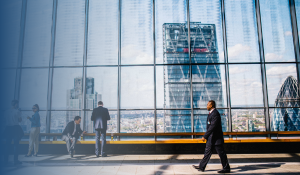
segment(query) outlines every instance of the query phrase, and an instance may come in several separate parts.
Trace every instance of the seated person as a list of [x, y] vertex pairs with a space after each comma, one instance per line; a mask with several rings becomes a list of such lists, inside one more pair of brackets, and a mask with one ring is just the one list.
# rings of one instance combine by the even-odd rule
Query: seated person
[[73, 157], [75, 149], [76, 142], [81, 134], [85, 134], [86, 132], [87, 131], [82, 131], [80, 127], [81, 119], [81, 117], [80, 116], [76, 116], [74, 119], [74, 121], [69, 122], [64, 130], [62, 134], [62, 140], [66, 141], [67, 150], [70, 156]]

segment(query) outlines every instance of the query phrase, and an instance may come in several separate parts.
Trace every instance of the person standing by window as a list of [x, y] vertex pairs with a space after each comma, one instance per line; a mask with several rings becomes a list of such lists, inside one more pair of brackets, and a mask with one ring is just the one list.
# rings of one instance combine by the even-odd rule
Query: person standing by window
[[11, 108], [5, 111], [5, 122], [6, 126], [4, 132], [4, 137], [6, 141], [6, 149], [4, 155], [4, 164], [7, 164], [11, 145], [12, 141], [14, 141], [13, 151], [14, 155], [14, 164], [16, 165], [21, 164], [23, 163], [18, 160], [18, 152], [19, 142], [24, 135], [24, 133], [19, 123], [22, 122], [21, 113], [21, 111], [19, 107], [19, 103], [18, 100], [13, 100], [11, 103]]
[[32, 156], [32, 151], [34, 147], [34, 152], [33, 156], [38, 156], [37, 155], [39, 147], [39, 142], [40, 126], [41, 126], [40, 121], [39, 108], [38, 104], [36, 104], [32, 107], [32, 111], [35, 113], [30, 118], [28, 115], [27, 120], [28, 118], [31, 122], [31, 128], [29, 142], [29, 147], [28, 154], [24, 156], [27, 157], [28, 157]]

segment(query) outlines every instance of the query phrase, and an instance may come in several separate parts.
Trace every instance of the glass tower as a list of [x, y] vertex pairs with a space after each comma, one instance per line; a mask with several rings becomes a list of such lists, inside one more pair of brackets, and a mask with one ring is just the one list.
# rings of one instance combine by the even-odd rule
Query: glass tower
[[[190, 63], [189, 57], [188, 36], [188, 30], [187, 23], [165, 23], [163, 26], [163, 32], [164, 64], [172, 64], [174, 65], [166, 66], [164, 68], [164, 107], [175, 108], [190, 108], [191, 104], [190, 93], [190, 66], [186, 65], [181, 65], [179, 66], [173, 64], [181, 63]], [[223, 107], [222, 90], [222, 84], [219, 65], [209, 66], [196, 65], [192, 67], [193, 89], [193, 106], [206, 106], [206, 103], [210, 100], [215, 100], [219, 107]], [[218, 63], [219, 61], [216, 34], [216, 29], [214, 24], [202, 24], [198, 22], [191, 22], [190, 25], [191, 49], [191, 62], [196, 63]], [[164, 132], [192, 132], [191, 127], [190, 112], [182, 110], [178, 111], [171, 110], [165, 112], [165, 123], [168, 123], [164, 129]], [[205, 109], [204, 111], [195, 112], [195, 126], [194, 128], [195, 132], [206, 132], [206, 120], [207, 116]], [[226, 130], [227, 126], [227, 122], [223, 120], [223, 129]]]
[[[288, 76], [282, 85], [280, 90], [275, 101], [275, 107], [277, 107], [274, 111], [274, 117], [272, 123], [272, 130], [275, 131], [295, 131], [300, 130], [300, 120], [298, 116], [299, 116], [300, 112], [299, 108], [300, 100], [298, 92], [298, 83], [296, 79], [292, 76]], [[281, 108], [283, 107], [296, 107], [294, 108]]]

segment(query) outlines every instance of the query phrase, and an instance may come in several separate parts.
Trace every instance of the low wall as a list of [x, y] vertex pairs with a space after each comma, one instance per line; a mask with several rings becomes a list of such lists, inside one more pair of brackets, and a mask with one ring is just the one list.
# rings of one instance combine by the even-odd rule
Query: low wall
[[[191, 144], [107, 144], [107, 153], [110, 154], [204, 154], [205, 144], [197, 144], [193, 143]], [[236, 154], [241, 153], [245, 154], [250, 153], [300, 153], [300, 142], [278, 142], [270, 143], [225, 143], [224, 145], [225, 151], [229, 154]], [[40, 144], [39, 154], [67, 154], [66, 144]], [[94, 154], [95, 150], [95, 145], [91, 144], [77, 144], [75, 148], [76, 154]], [[26, 154], [28, 150], [28, 144], [20, 144], [19, 150], [20, 154]], [[11, 146], [10, 152], [12, 152], [13, 147]]]

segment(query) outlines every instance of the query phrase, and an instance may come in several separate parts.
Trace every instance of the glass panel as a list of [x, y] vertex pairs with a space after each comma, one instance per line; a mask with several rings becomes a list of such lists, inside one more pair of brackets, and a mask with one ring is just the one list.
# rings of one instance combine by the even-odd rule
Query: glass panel
[[22, 70], [21, 81], [20, 96], [19, 107], [23, 110], [31, 110], [34, 104], [38, 104], [41, 111], [42, 110], [46, 110], [47, 108], [47, 99], [48, 79], [48, 69], [24, 69]]
[[294, 49], [292, 32], [290, 12], [289, 9], [289, 0], [260, 0], [260, 6], [262, 26], [265, 58], [265, 62], [276, 62], [295, 61]]
[[[109, 111], [110, 118], [111, 118], [107, 123], [107, 133], [116, 133], [117, 131], [117, 111]], [[91, 121], [92, 111], [87, 111], [86, 114], [86, 119], [85, 117], [86, 121], [85, 123], [86, 125], [85, 130], [89, 133], [95, 133], [94, 126], [93, 122]]]
[[118, 20], [119, 0], [112, 0], [108, 1], [104, 0], [90, 0], [89, 3], [88, 36], [88, 41], [87, 64], [90, 65], [117, 65], [118, 63]]
[[140, 110], [136, 111], [120, 111], [120, 127], [121, 133], [153, 133], [154, 131], [154, 111], [152, 110]]
[[[28, 119], [27, 118], [28, 116], [31, 117], [34, 115], [34, 112], [30, 111], [22, 111], [22, 123], [21, 121], [20, 125], [22, 128], [25, 134], [26, 133], [30, 133], [31, 127], [31, 121]], [[46, 131], [46, 111], [39, 111], [41, 127], [40, 126], [40, 131], [41, 133], [45, 133]]]
[[120, 2], [122, 2], [121, 16], [121, 60], [122, 64], [149, 64], [153, 63], [153, 7], [152, 0], [145, 0], [141, 1], [137, 0], [124, 0]]
[[296, 65], [294, 64], [267, 64], [266, 67], [267, 82], [268, 92], [269, 106], [272, 107], [299, 107], [300, 105], [300, 100], [298, 92], [299, 92], [298, 87], [298, 83], [296, 69]]
[[156, 84], [157, 108], [189, 108], [191, 107], [190, 102], [191, 102], [190, 97], [191, 96], [190, 91], [190, 70], [189, 66], [183, 65], [185, 66], [177, 66], [171, 65], [173, 66], [157, 66], [156, 69]]
[[228, 52], [228, 62], [259, 62], [260, 60], [258, 43], [257, 26], [255, 7], [255, 0], [242, 0], [244, 1], [236, 0], [225, 0], [226, 25], [226, 29]]
[[86, 89], [86, 109], [92, 109], [97, 107], [97, 102], [99, 101], [103, 101], [105, 107], [109, 109], [117, 109], [117, 99], [118, 91], [117, 93], [118, 85], [118, 68], [116, 67], [95, 67], [91, 68], [87, 68]]
[[15, 81], [16, 77], [16, 69], [0, 69], [0, 82], [3, 82], [0, 88], [0, 97], [1, 95], [0, 102], [0, 109], [3, 110], [7, 109], [11, 107], [11, 101], [14, 100]]
[[53, 0], [27, 0], [27, 9], [26, 20], [25, 31], [24, 44], [23, 57], [22, 66], [28, 67], [43, 66], [49, 66], [50, 51], [51, 45], [51, 36], [52, 16]]
[[[51, 111], [51, 120], [50, 133], [62, 133], [64, 130], [66, 126], [69, 122], [74, 121], [75, 116], [80, 116], [82, 118], [82, 112], [80, 111]], [[80, 125], [82, 130], [83, 130], [83, 121], [82, 119]]]
[[20, 30], [21, 14], [22, 4], [22, 0], [11, 0], [7, 1], [1, 1], [0, 4], [0, 22], [2, 27], [1, 28], [0, 36], [1, 40], [0, 41], [1, 45], [0, 60], [0, 67], [16, 67], [17, 65], [18, 54], [19, 48]]
[[[300, 0], [294, 0], [295, 4], [296, 14], [297, 20], [298, 34], [298, 38], [300, 33]], [[299, 38], [299, 42], [300, 42], [300, 38]]]
[[271, 131], [299, 131], [300, 129], [300, 112], [299, 108], [271, 108], [269, 109], [270, 113], [271, 129]]
[[153, 67], [148, 66], [144, 66], [140, 67], [135, 66], [133, 67], [122, 67], [121, 72], [121, 108], [124, 109], [137, 109], [150, 108], [154, 108], [154, 78]]
[[82, 68], [58, 68], [54, 69], [53, 81], [52, 100], [52, 109], [58, 110], [59, 109], [77, 110], [82, 108]]
[[55, 57], [54, 64], [57, 66], [66, 66], [83, 65], [84, 36], [85, 24], [85, 0], [76, 0], [78, 1], [70, 0], [58, 0], [57, 9], [56, 33], [55, 44]]
[[[168, 63], [180, 63], [189, 62], [188, 51], [188, 36], [186, 24], [187, 20], [187, 5], [185, 0], [155, 0], [155, 32], [156, 62], [157, 64]], [[172, 33], [166, 33], [170, 31]]]
[[193, 107], [196, 108], [206, 108], [207, 103], [210, 99], [215, 101], [218, 108], [222, 108], [227, 107], [226, 89], [225, 76], [225, 72], [224, 65], [198, 65], [196, 66], [192, 66], [192, 70], [193, 76], [192, 74], [193, 84]]
[[166, 110], [162, 111], [158, 110], [157, 113], [157, 132], [160, 133], [164, 133], [171, 132], [175, 133], [180, 132], [192, 132], [191, 125], [191, 111], [189, 110]]
[[189, 5], [190, 13], [191, 47], [192, 55], [191, 53], [192, 62], [195, 63], [204, 63], [202, 62], [209, 63], [224, 62], [223, 40], [222, 31], [221, 5], [221, 0], [190, 0]]
[[[206, 132], [207, 130], [207, 119], [209, 112], [210, 111], [204, 110], [194, 110], [194, 132]], [[218, 111], [220, 114], [221, 118], [222, 128], [223, 132], [227, 132], [228, 130], [228, 110], [226, 109], [218, 109]]]
[[261, 70], [260, 65], [256, 64], [250, 64], [246, 65], [229, 65], [230, 88], [231, 102], [231, 106], [234, 107], [263, 107], [262, 81], [261, 78]]
[[266, 131], [265, 126], [265, 122], [264, 109], [233, 109], [231, 110], [232, 114], [232, 131], [235, 132], [257, 132]]

